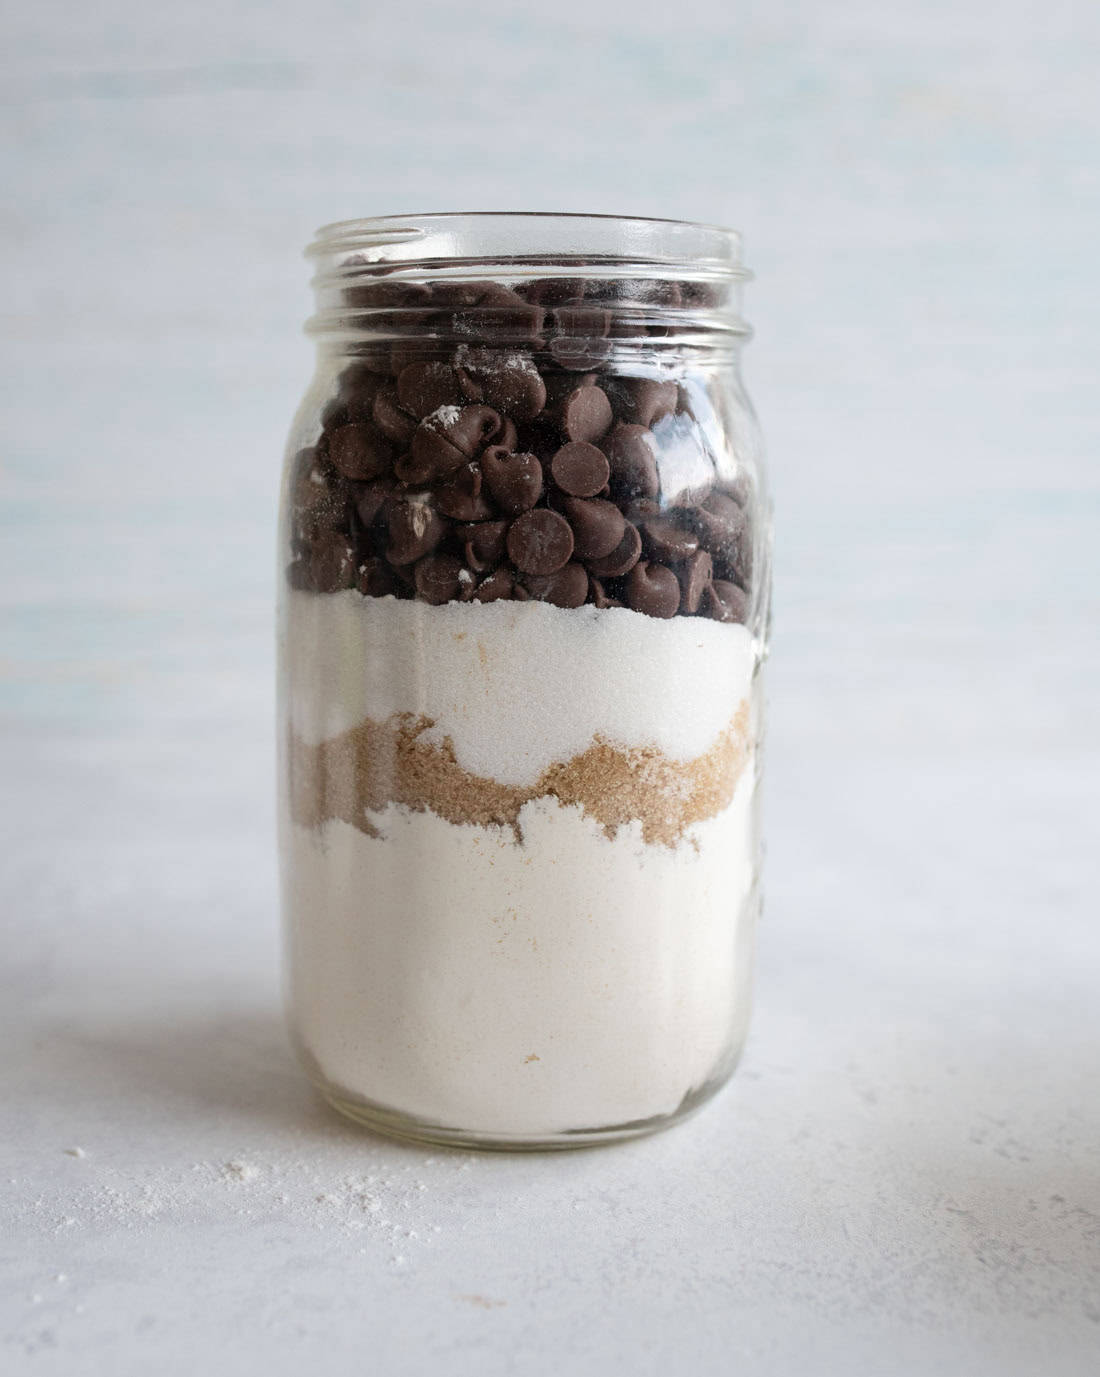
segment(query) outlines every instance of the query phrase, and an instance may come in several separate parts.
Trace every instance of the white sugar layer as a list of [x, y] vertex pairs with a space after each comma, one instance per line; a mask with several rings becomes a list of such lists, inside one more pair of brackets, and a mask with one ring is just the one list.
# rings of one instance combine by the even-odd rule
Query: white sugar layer
[[400, 712], [432, 719], [428, 740], [452, 740], [458, 763], [469, 772], [515, 787], [530, 787], [549, 766], [583, 753], [597, 735], [620, 747], [655, 746], [674, 761], [688, 761], [708, 752], [749, 693], [756, 651], [748, 629], [684, 616], [661, 621], [624, 609], [561, 609], [540, 602], [452, 603], [438, 608], [413, 600], [367, 598], [349, 591], [331, 595], [290, 592], [281, 631], [291, 726], [307, 744], [317, 744], [355, 726], [367, 717], [380, 722]]

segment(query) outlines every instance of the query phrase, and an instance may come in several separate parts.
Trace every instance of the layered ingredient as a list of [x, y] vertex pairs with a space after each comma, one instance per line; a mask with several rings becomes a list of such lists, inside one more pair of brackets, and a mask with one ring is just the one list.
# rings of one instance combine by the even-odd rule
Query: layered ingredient
[[[728, 1071], [744, 1033], [755, 894], [757, 693], [763, 552], [754, 532], [760, 500], [736, 434], [752, 431], [747, 403], [659, 345], [674, 330], [690, 341], [708, 302], [700, 284], [551, 277], [515, 282], [351, 280], [341, 298], [358, 343], [323, 400], [308, 402], [303, 427], [315, 440], [292, 457], [285, 502], [288, 548], [282, 639], [284, 702], [284, 885], [295, 1034], [315, 1077], [337, 1104], [466, 1137], [537, 1142], [655, 1122], [695, 1102]], [[654, 339], [625, 366], [616, 341]]]
[[[445, 1127], [521, 1137], [578, 1132], [670, 1114], [720, 1070], [747, 1009], [734, 995], [746, 981], [755, 854], [753, 648], [747, 629], [681, 617], [660, 623], [623, 609], [564, 610], [538, 603], [431, 606], [346, 592], [328, 597], [291, 594], [285, 632], [294, 649], [288, 686], [287, 898], [295, 1022], [304, 1051], [320, 1077], [344, 1097]], [[568, 690], [554, 670], [567, 653], [576, 672]]]
[[[625, 606], [658, 620], [681, 615], [744, 623], [750, 612], [754, 551], [749, 474], [731, 461], [727, 433], [736, 419], [718, 415], [704, 378], [653, 363], [628, 373], [612, 365], [612, 332], [645, 330], [636, 317], [646, 306], [627, 299], [572, 297], [546, 305], [548, 285], [535, 281], [510, 289], [496, 283], [374, 283], [351, 289], [367, 323], [381, 321], [395, 337], [385, 344], [362, 345], [321, 412], [319, 440], [294, 456], [289, 487], [291, 560], [286, 573], [293, 588], [327, 594], [354, 586], [364, 595], [415, 598], [437, 606], [452, 601], [536, 600], [568, 608]], [[561, 290], [595, 291], [611, 284], [565, 282]]]

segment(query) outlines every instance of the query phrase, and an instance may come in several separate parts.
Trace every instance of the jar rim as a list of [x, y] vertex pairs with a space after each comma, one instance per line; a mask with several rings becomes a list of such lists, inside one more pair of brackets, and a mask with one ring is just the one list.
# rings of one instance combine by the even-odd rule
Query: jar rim
[[599, 213], [516, 211], [468, 211], [384, 215], [331, 222], [319, 228], [305, 256], [335, 260], [334, 267], [409, 266], [429, 260], [449, 262], [520, 262], [539, 264], [556, 259], [560, 264], [629, 265], [632, 269], [688, 266], [694, 275], [745, 280], [751, 276], [741, 262], [741, 233], [728, 227], [705, 222]]

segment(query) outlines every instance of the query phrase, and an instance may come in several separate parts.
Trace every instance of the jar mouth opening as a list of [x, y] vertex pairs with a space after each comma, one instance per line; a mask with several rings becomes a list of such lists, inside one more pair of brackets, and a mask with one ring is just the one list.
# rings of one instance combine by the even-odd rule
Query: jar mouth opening
[[356, 270], [367, 273], [433, 265], [454, 269], [481, 264], [527, 266], [573, 273], [586, 270], [613, 275], [636, 275], [645, 269], [655, 276], [689, 276], [694, 280], [746, 280], [751, 276], [741, 262], [741, 235], [733, 229], [709, 223], [643, 217], [567, 212], [478, 211], [389, 215], [339, 221], [320, 227], [306, 253], [308, 258], [324, 260], [321, 272]]
[[434, 346], [480, 344], [519, 349], [565, 350], [583, 359], [640, 349], [667, 355], [682, 347], [717, 351], [750, 333], [740, 314], [741, 286], [750, 276], [741, 263], [741, 236], [733, 230], [694, 222], [569, 213], [467, 212], [387, 216], [338, 222], [322, 228], [306, 254], [314, 263], [315, 310], [306, 331], [332, 348], [375, 347], [385, 340], [434, 340]]

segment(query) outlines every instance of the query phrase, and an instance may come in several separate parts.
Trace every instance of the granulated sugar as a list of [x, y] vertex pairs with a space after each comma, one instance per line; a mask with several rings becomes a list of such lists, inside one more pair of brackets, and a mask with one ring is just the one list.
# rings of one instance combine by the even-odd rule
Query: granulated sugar
[[327, 596], [290, 592], [283, 634], [294, 652], [288, 657], [290, 724], [297, 736], [309, 746], [331, 739], [369, 719], [381, 723], [402, 712], [428, 718], [434, 724], [424, 738], [439, 745], [449, 738], [460, 768], [508, 787], [530, 788], [549, 767], [578, 757], [592, 745], [594, 732], [615, 747], [656, 749], [671, 761], [690, 762], [710, 751], [750, 689], [754, 659], [753, 637], [745, 627], [685, 616], [664, 621], [619, 608], [561, 609], [542, 602], [452, 603], [436, 608], [411, 599], [365, 598], [353, 590]]

